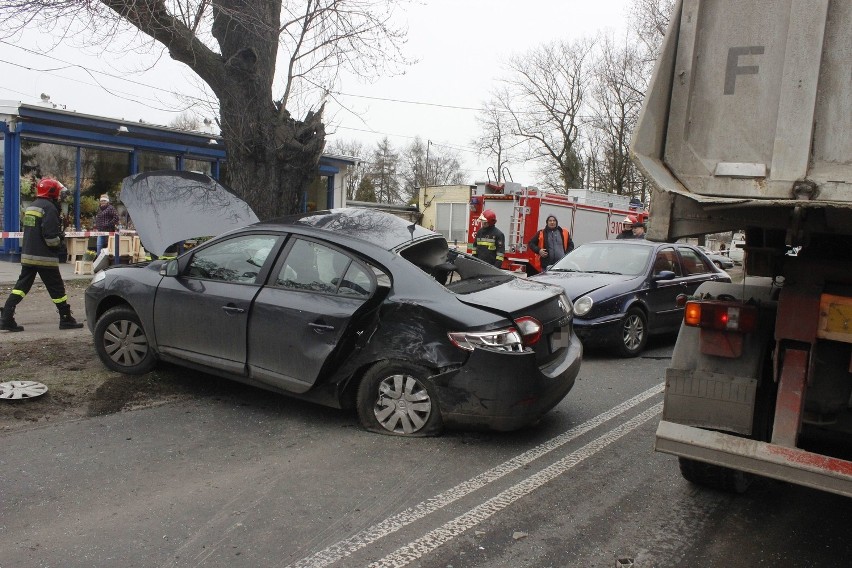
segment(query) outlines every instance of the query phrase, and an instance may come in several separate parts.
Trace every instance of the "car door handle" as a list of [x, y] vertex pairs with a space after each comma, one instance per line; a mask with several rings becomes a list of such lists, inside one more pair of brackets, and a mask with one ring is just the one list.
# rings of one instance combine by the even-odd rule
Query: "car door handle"
[[308, 326], [314, 329], [318, 333], [329, 331], [334, 331], [334, 326], [326, 325], [325, 324], [309, 323]]
[[222, 307], [223, 311], [230, 315], [237, 314], [245, 313], [245, 309], [233, 306], [227, 305]]

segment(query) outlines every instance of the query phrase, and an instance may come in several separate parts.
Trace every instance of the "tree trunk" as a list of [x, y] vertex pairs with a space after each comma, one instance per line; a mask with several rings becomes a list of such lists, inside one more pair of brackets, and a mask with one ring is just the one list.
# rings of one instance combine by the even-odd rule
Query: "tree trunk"
[[[322, 106], [317, 113], [309, 112], [304, 121], [294, 120], [285, 107], [287, 101], [276, 102], [270, 97], [275, 73], [278, 30], [276, 26], [260, 25], [245, 27], [253, 18], [233, 18], [233, 14], [240, 14], [250, 5], [240, 1], [219, 1], [220, 9], [214, 12], [213, 34], [220, 46], [222, 54], [210, 67], [200, 68], [205, 62], [195, 60], [193, 68], [213, 89], [219, 101], [222, 134], [226, 144], [230, 185], [252, 208], [261, 220], [298, 212], [301, 197], [315, 177], [325, 141], [325, 131], [322, 122]], [[255, 3], [253, 10], [258, 9], [263, 22], [280, 22], [280, 0]]]
[[272, 101], [259, 99], [260, 94], [232, 85], [220, 95], [222, 136], [227, 142], [227, 163], [230, 185], [252, 208], [262, 220], [298, 212], [304, 193], [316, 175], [325, 135], [321, 112], [309, 114], [303, 122], [292, 119], [286, 111], [280, 112]]

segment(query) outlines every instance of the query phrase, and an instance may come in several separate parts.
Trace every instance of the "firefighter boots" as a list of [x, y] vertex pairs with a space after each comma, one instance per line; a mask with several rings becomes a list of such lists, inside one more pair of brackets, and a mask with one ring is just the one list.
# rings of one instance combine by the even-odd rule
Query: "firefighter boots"
[[66, 303], [57, 305], [60, 315], [59, 330], [68, 329], [77, 329], [82, 328], [84, 324], [76, 321], [76, 319], [72, 316], [70, 306]]
[[15, 309], [6, 307], [7, 308], [0, 308], [0, 330], [15, 332], [24, 331], [24, 327], [17, 324], [14, 318]]

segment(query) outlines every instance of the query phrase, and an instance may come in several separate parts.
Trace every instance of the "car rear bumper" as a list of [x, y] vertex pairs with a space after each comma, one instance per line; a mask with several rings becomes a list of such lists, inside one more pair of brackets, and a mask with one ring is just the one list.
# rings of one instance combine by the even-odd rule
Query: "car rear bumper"
[[573, 386], [582, 360], [582, 344], [573, 332], [570, 343], [560, 357], [541, 368], [537, 365], [534, 353], [511, 353], [474, 349], [464, 367], [433, 377], [436, 386], [444, 424], [470, 427], [482, 427], [503, 431], [514, 430], [534, 422], [549, 411], [565, 397]]

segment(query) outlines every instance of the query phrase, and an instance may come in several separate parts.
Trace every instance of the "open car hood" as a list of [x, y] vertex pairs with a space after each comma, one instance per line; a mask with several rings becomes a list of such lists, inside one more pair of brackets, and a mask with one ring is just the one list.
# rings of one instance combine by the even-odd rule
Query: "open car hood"
[[172, 244], [188, 239], [215, 236], [230, 230], [257, 222], [258, 218], [248, 205], [230, 190], [207, 175], [191, 172], [169, 171], [152, 171], [129, 176], [123, 180], [120, 198], [132, 219], [143, 246], [148, 251], [161, 257]]

